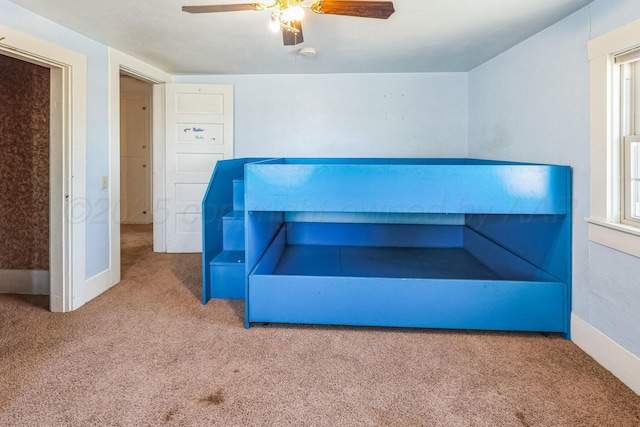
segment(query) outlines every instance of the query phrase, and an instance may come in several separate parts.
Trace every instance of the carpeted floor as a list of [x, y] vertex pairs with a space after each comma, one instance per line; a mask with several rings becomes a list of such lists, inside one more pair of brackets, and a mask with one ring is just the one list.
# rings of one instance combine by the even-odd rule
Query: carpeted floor
[[260, 324], [244, 329], [242, 301], [211, 300], [205, 307], [200, 303], [201, 263], [199, 254], [153, 254], [150, 226], [123, 226], [123, 282], [76, 311], [68, 314], [49, 313], [47, 298], [0, 294], [0, 426], [172, 426], [357, 426], [640, 426], [640, 398], [573, 344], [554, 334], [307, 326]]

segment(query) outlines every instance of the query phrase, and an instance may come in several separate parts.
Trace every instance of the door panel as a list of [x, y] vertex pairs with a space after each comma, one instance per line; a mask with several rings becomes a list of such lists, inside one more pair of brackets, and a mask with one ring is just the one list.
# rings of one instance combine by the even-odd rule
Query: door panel
[[201, 209], [202, 199], [216, 162], [220, 160], [233, 158], [233, 87], [224, 85], [168, 84], [166, 90], [166, 208], [167, 215], [166, 232], [167, 252], [198, 252], [202, 251], [201, 232], [202, 224]]
[[148, 193], [149, 183], [146, 164], [144, 158], [140, 157], [121, 157], [121, 203], [120, 207], [121, 215], [121, 223], [138, 224], [145, 224], [150, 223], [150, 203]]
[[121, 93], [121, 139], [120, 160], [121, 174], [120, 197], [120, 223], [137, 224], [147, 224], [152, 222], [151, 165], [151, 98], [149, 94], [133, 92]]

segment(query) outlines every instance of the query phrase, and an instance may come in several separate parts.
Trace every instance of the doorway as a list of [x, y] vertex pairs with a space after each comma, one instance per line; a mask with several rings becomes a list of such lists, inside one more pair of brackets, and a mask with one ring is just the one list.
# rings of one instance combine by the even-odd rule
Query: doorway
[[85, 303], [85, 225], [83, 221], [67, 221], [71, 218], [82, 217], [84, 210], [75, 201], [85, 201], [86, 108], [86, 58], [80, 54], [0, 25], [0, 55], [44, 67], [49, 70], [50, 83], [49, 130], [49, 305], [50, 311], [59, 312], [72, 311]]
[[153, 87], [150, 83], [122, 74], [120, 78], [120, 224], [153, 224], [152, 180], [152, 97]]
[[0, 140], [0, 183], [0, 211], [4, 220], [0, 221], [0, 233], [3, 243], [0, 249], [0, 292], [48, 296], [50, 292], [49, 258], [50, 250], [50, 234], [49, 230], [50, 212], [50, 184], [49, 167], [51, 112], [51, 72], [49, 68], [0, 54], [0, 131], [3, 136]]
[[[120, 181], [121, 177], [120, 136], [122, 131], [121, 120], [121, 79], [123, 75], [152, 86], [151, 103], [151, 138], [150, 151], [152, 158], [146, 169], [155, 169], [164, 162], [164, 108], [164, 83], [171, 81], [172, 75], [114, 49], [109, 48], [109, 76], [110, 132], [110, 208], [109, 212], [110, 230], [110, 261], [111, 273], [109, 287], [121, 281], [122, 238], [121, 213]], [[154, 225], [161, 221], [162, 209], [157, 209], [157, 204], [154, 200], [162, 200], [164, 188], [163, 175], [162, 171], [150, 170], [152, 192], [151, 214]], [[159, 244], [164, 242], [164, 237], [158, 234], [163, 231], [161, 227], [151, 225], [154, 250], [161, 252], [165, 249]]]
[[137, 78], [121, 73], [120, 78], [120, 230], [121, 274], [126, 275], [129, 265], [137, 257], [125, 256], [132, 250], [138, 250], [140, 245], [145, 246], [153, 246], [152, 146], [152, 127], [153, 85]]

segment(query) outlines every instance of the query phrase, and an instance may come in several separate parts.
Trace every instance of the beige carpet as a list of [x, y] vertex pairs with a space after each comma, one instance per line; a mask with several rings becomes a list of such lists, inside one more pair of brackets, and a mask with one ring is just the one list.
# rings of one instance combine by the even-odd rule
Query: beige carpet
[[244, 327], [242, 302], [213, 300], [204, 307], [200, 302], [201, 271], [199, 254], [153, 254], [149, 227], [124, 227], [123, 232], [123, 282], [75, 312], [67, 314], [49, 313], [47, 298], [0, 295], [0, 426], [151, 426], [160, 425], [201, 426], [219, 425], [250, 426], [357, 426], [640, 426], [640, 398], [573, 344], [559, 336], [545, 334], [278, 325], [257, 324], [247, 331]]

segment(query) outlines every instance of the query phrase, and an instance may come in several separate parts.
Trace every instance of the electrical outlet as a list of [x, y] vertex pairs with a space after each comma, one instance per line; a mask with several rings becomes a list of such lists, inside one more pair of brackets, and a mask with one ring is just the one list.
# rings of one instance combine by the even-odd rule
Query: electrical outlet
[[107, 189], [108, 187], [108, 176], [102, 176], [101, 179], [101, 189]]

